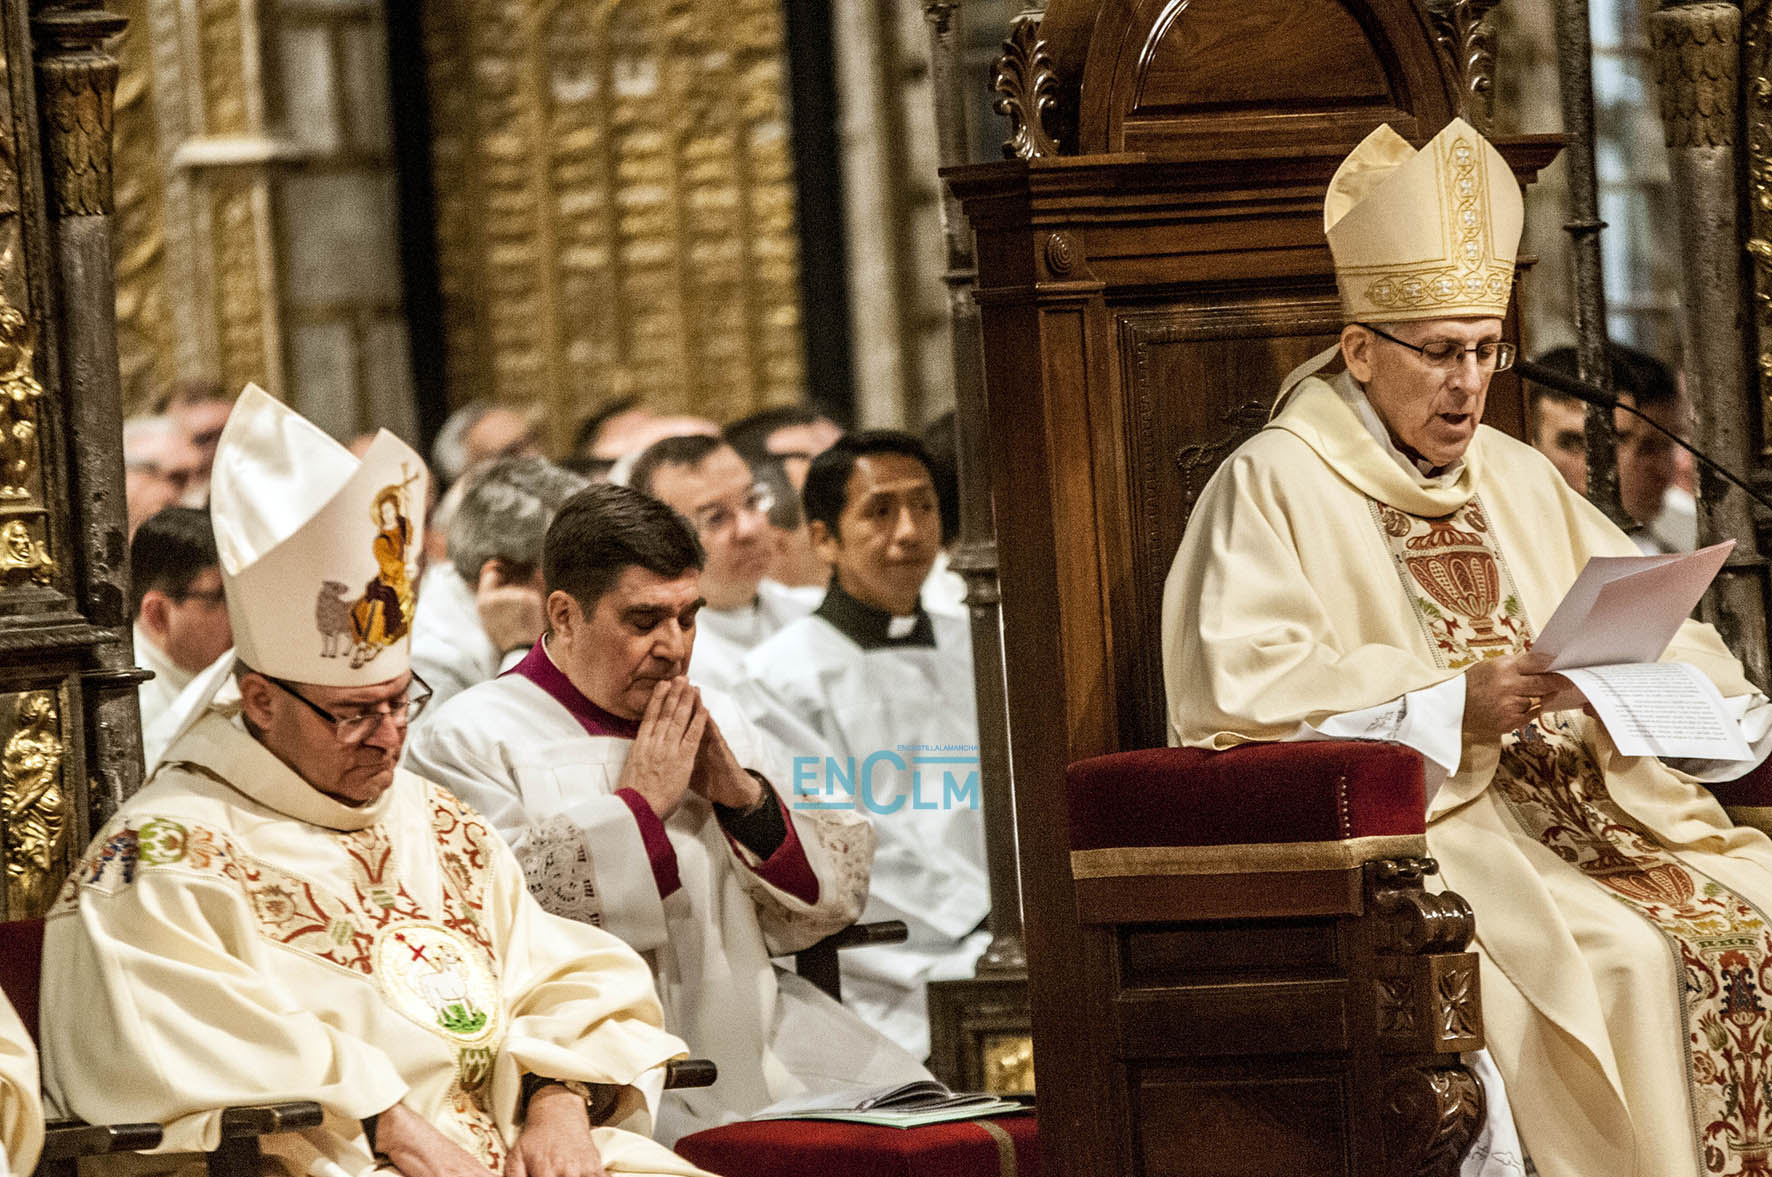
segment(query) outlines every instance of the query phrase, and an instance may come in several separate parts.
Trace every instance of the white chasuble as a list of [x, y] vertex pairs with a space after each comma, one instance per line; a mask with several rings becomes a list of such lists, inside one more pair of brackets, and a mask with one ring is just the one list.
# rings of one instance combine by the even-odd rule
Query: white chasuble
[[44, 1118], [40, 1096], [38, 1055], [27, 1030], [5, 996], [0, 994], [0, 1177], [29, 1174], [36, 1165], [44, 1138]]
[[[1772, 925], [1772, 841], [1734, 824], [1696, 781], [1654, 759], [1621, 757], [1597, 721], [1576, 710], [1551, 714], [1487, 747], [1463, 742], [1455, 769], [1429, 803], [1427, 839], [1446, 887], [1465, 895], [1475, 909], [1486, 1034], [1527, 1150], [1544, 1177], [1666, 1177], [1763, 1172], [1772, 1138]], [[1543, 456], [1498, 432], [1482, 427], [1455, 476], [1426, 484], [1405, 472], [1357, 421], [1349, 376], [1339, 391], [1320, 379], [1305, 380], [1273, 422], [1223, 463], [1198, 502], [1165, 589], [1163, 640], [1171, 743], [1210, 748], [1291, 737], [1301, 726], [1403, 698], [1449, 680], [1483, 658], [1525, 650], [1590, 556], [1634, 554], [1632, 542], [1566, 486]], [[1687, 622], [1664, 657], [1698, 665], [1729, 699], [1755, 692], [1709, 626]]]
[[[928, 1076], [920, 1064], [802, 978], [774, 966], [771, 957], [803, 949], [856, 920], [866, 896], [874, 832], [858, 814], [794, 811], [779, 795], [782, 841], [762, 859], [726, 831], [709, 802], [693, 792], [663, 821], [635, 790], [621, 788], [621, 775], [639, 725], [598, 708], [579, 692], [539, 643], [513, 672], [464, 692], [408, 740], [407, 765], [477, 806], [513, 845], [536, 899], [555, 914], [598, 925], [641, 952], [654, 970], [668, 1028], [685, 1040], [692, 1055], [716, 1062], [720, 1077], [712, 1087], [665, 1093], [656, 1131], [662, 1141], [747, 1116], [786, 1098], [864, 1090]], [[723, 695], [703, 687], [703, 701], [739, 763], [778, 781], [788, 769]]]
[[45, 936], [43, 1041], [47, 1092], [58, 1107], [91, 1121], [160, 1121], [168, 1127], [163, 1152], [214, 1148], [225, 1106], [289, 1100], [317, 1100], [326, 1111], [322, 1126], [266, 1139], [267, 1153], [284, 1173], [358, 1177], [377, 1167], [359, 1121], [402, 1102], [491, 1169], [498, 1172], [522, 1124], [518, 1096], [525, 1073], [621, 1088], [616, 1114], [593, 1135], [611, 1172], [693, 1174], [700, 1172], [646, 1137], [666, 1060], [685, 1054], [682, 1042], [666, 1032], [645, 963], [612, 935], [546, 914], [528, 895], [513, 855], [481, 818], [446, 791], [403, 770], [375, 803], [350, 808], [316, 791], [223, 713], [213, 709], [172, 745], [158, 774], [105, 826], [71, 876], [49, 917]]

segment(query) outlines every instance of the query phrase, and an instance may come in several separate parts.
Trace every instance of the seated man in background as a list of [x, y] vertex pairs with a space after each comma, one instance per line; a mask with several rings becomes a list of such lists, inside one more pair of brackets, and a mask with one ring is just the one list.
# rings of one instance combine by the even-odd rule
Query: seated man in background
[[326, 622], [338, 586], [386, 586], [399, 562], [414, 560], [424, 501], [424, 465], [409, 447], [385, 432], [360, 461], [291, 410], [250, 386], [235, 409], [218, 450], [212, 509], [236, 645], [230, 697], [217, 690], [229, 676], [213, 673], [192, 683], [197, 699], [154, 777], [99, 832], [51, 910], [44, 936], [43, 991], [56, 995], [42, 1026], [45, 1089], [59, 1108], [93, 1122], [156, 1121], [166, 1125], [166, 1153], [214, 1148], [224, 1105], [315, 1099], [326, 1111], [321, 1126], [265, 1139], [269, 1171], [363, 1177], [386, 1167], [408, 1175], [575, 1177], [599, 1173], [700, 1173], [646, 1137], [666, 1062], [685, 1051], [665, 1030], [646, 965], [614, 936], [546, 914], [529, 897], [519, 867], [495, 832], [447, 791], [396, 767], [409, 719], [426, 701], [389, 608], [348, 657]]
[[[768, 574], [773, 581], [804, 594], [809, 608], [817, 604], [829, 582], [830, 568], [813, 550], [798, 501], [811, 461], [843, 435], [843, 429], [812, 404], [773, 406], [728, 424], [723, 435], [759, 478], [778, 492], [770, 520], [776, 529], [777, 549]], [[781, 494], [777, 483], [784, 482], [792, 494]]]
[[[926, 981], [969, 976], [988, 936], [978, 930], [990, 906], [975, 774], [969, 791], [951, 761], [971, 757], [974, 775], [978, 740], [969, 628], [964, 618], [927, 612], [918, 597], [941, 545], [939, 506], [925, 451], [911, 435], [882, 431], [847, 435], [812, 461], [802, 496], [815, 549], [835, 571], [831, 586], [816, 613], [792, 623], [753, 651], [744, 662], [754, 720], [793, 754], [796, 803], [849, 804], [874, 814], [878, 843], [866, 920], [902, 919], [911, 929], [908, 943], [843, 953], [844, 999], [909, 1052], [923, 1058], [928, 1052]], [[919, 753], [939, 759], [917, 773]]]
[[[1650, 554], [1692, 550], [1697, 544], [1694, 495], [1676, 484], [1681, 452], [1673, 441], [1631, 412], [1614, 410], [1614, 427], [1618, 436], [1617, 459], [1620, 499], [1625, 511], [1637, 525], [1628, 532], [1641, 553]], [[1691, 406], [1680, 381], [1669, 367], [1650, 355], [1618, 343], [1608, 342], [1606, 351], [1616, 395], [1677, 437], [1687, 438], [1691, 428]], [[1535, 447], [1546, 453], [1575, 490], [1586, 493], [1585, 408], [1580, 402], [1551, 395], [1529, 384], [1533, 394]], [[1570, 376], [1578, 375], [1576, 349], [1563, 346], [1546, 353], [1538, 362]]]
[[741, 1117], [791, 1096], [855, 1091], [925, 1076], [920, 1067], [803, 979], [772, 967], [770, 956], [800, 950], [854, 921], [866, 893], [872, 837], [866, 821], [854, 813], [794, 812], [758, 768], [785, 773], [786, 766], [764, 765], [752, 727], [716, 692], [690, 686], [701, 591], [702, 551], [683, 518], [637, 489], [596, 485], [567, 502], [548, 531], [544, 557], [549, 633], [512, 673], [464, 692], [413, 736], [407, 764], [478, 807], [514, 843], [533, 891], [550, 911], [605, 928], [648, 956], [656, 975], [669, 1026], [720, 1067], [719, 1083], [708, 1089], [668, 1093], [658, 1126], [662, 1141]]
[[194, 676], [226, 652], [233, 644], [215, 541], [208, 510], [169, 506], [143, 523], [136, 531], [130, 546], [131, 576], [130, 604], [136, 661], [155, 676], [138, 688], [144, 730], [162, 716]]
[[469, 472], [448, 529], [449, 564], [427, 573], [414, 618], [413, 668], [433, 690], [433, 710], [461, 691], [510, 668], [539, 638], [545, 627], [541, 571], [543, 543], [548, 526], [561, 505], [587, 484], [586, 480], [537, 457], [503, 458]]
[[706, 603], [697, 616], [694, 682], [730, 693], [740, 692], [744, 682], [742, 663], [745, 654], [793, 620], [809, 612], [814, 604], [765, 577], [776, 549], [766, 515], [773, 503], [770, 490], [756, 479], [738, 452], [718, 437], [698, 435], [667, 438], [650, 445], [636, 461], [627, 484], [664, 502], [694, 525], [706, 558], [699, 582]]
[[0, 993], [0, 1177], [21, 1177], [32, 1172], [37, 1162], [44, 1138], [44, 1120], [40, 1097], [38, 1055], [28, 1032], [10, 1003]]
[[170, 417], [134, 417], [124, 422], [122, 432], [127, 518], [131, 535], [146, 519], [175, 504], [202, 504], [208, 477], [201, 454], [190, 442], [181, 428]]
[[538, 413], [533, 407], [500, 403], [485, 399], [476, 399], [451, 412], [432, 445], [433, 469], [445, 487], [451, 486], [469, 471], [482, 463], [502, 458], [541, 456], [544, 450], [536, 428]]
[[208, 502], [210, 478], [219, 440], [235, 400], [220, 381], [205, 377], [176, 380], [168, 393], [162, 412], [174, 422], [198, 454], [199, 470], [189, 489], [186, 505], [201, 506]]

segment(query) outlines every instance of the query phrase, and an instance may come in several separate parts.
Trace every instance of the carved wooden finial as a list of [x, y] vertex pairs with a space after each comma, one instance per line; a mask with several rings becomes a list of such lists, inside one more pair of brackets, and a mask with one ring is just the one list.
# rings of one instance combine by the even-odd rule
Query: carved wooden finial
[[1460, 81], [1459, 113], [1481, 133], [1488, 135], [1493, 113], [1493, 73], [1495, 61], [1494, 29], [1485, 18], [1500, 0], [1426, 0], [1425, 6], [1435, 31], [1436, 42], [1451, 64]]
[[1014, 22], [1002, 56], [996, 62], [993, 89], [998, 96], [994, 104], [996, 111], [1010, 119], [1012, 132], [1003, 149], [1006, 158], [1032, 159], [1058, 155], [1061, 149], [1051, 129], [1057, 118], [1059, 80], [1044, 40], [1039, 35], [1039, 17], [1023, 15]]

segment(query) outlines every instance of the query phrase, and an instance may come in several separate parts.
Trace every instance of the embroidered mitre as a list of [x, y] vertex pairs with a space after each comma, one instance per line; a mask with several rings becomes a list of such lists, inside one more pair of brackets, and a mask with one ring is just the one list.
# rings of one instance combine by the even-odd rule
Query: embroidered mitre
[[417, 452], [383, 429], [360, 460], [316, 426], [257, 387], [248, 384], [235, 405], [218, 444], [211, 486], [211, 511], [237, 657], [254, 669], [278, 678], [329, 686], [362, 686], [393, 679], [410, 668], [410, 638], [426, 504], [427, 471]]
[[1523, 197], [1513, 171], [1490, 143], [1464, 120], [1456, 118], [1418, 151], [1388, 125], [1380, 125], [1342, 162], [1329, 186], [1324, 209], [1326, 235], [1333, 257], [1344, 315], [1349, 322], [1388, 322], [1468, 316], [1504, 316], [1509, 302], [1523, 217]]

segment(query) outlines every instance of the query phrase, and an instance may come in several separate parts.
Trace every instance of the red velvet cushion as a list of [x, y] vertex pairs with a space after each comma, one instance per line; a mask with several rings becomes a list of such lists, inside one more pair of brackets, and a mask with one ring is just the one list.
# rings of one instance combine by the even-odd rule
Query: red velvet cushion
[[1222, 752], [1175, 748], [1151, 749], [1112, 754], [1078, 762], [1066, 769], [1072, 850], [1123, 847], [1179, 846], [1330, 841], [1364, 836], [1421, 834], [1424, 830], [1425, 799], [1420, 753], [1401, 745], [1371, 740], [1248, 744]]
[[1707, 786], [1720, 803], [1726, 807], [1772, 807], [1772, 759], [1737, 780]]
[[37, 1039], [41, 958], [44, 923], [40, 918], [0, 923], [0, 988], [14, 1007], [33, 1040]]
[[838, 1122], [778, 1120], [734, 1123], [681, 1138], [674, 1147], [678, 1153], [698, 1166], [725, 1177], [1038, 1177], [1040, 1167], [1035, 1116], [1018, 1114], [904, 1129]]

